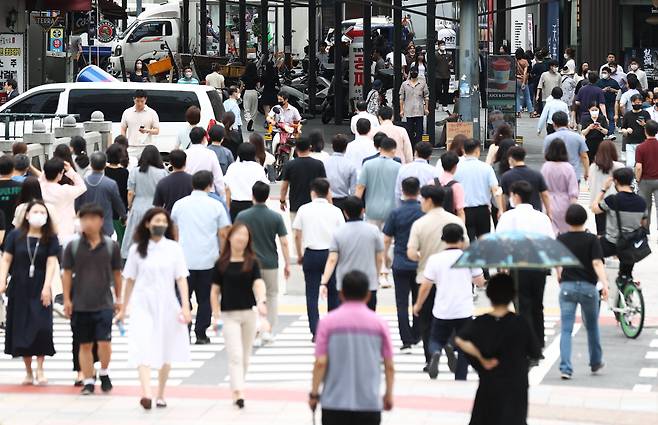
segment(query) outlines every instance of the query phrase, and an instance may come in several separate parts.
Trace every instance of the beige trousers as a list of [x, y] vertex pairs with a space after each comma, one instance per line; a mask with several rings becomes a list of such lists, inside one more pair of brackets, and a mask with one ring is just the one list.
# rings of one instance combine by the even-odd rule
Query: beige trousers
[[242, 391], [244, 388], [244, 383], [256, 333], [257, 315], [256, 310], [251, 309], [247, 310], [239, 310], [222, 312], [223, 324], [223, 331], [228, 360], [230, 383], [231, 390], [236, 391]]
[[278, 286], [279, 269], [261, 269], [261, 274], [266, 286], [267, 312], [267, 319], [273, 331], [278, 319], [278, 295], [279, 291]]

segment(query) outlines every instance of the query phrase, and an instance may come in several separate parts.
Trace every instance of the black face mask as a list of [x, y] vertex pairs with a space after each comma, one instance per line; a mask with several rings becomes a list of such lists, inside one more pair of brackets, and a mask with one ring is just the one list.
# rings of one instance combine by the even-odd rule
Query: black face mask
[[277, 103], [281, 106], [284, 106], [285, 102], [282, 101], [280, 102]]
[[411, 79], [415, 79], [418, 78], [418, 73], [416, 72], [411, 72], [410, 75]]
[[642, 109], [642, 105], [640, 104], [633, 104], [632, 107], [634, 111], [638, 111]]

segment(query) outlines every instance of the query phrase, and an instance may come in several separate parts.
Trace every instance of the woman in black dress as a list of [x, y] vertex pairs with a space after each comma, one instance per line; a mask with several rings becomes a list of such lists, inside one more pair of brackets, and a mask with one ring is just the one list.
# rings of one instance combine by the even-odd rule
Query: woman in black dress
[[[5, 244], [5, 249], [0, 266], [0, 294], [6, 290], [8, 298], [5, 338], [5, 353], [17, 357], [23, 357], [26, 374], [23, 385], [33, 385], [35, 377], [32, 368], [32, 357], [37, 356], [36, 382], [42, 385], [47, 383], [43, 368], [44, 356], [53, 356], [55, 352], [53, 341], [53, 321], [51, 299], [51, 284], [56, 272], [59, 243], [53, 228], [53, 224], [46, 207], [42, 201], [34, 200], [27, 206], [25, 216], [20, 226], [8, 234]], [[7, 288], [7, 278], [10, 273], [11, 281]]]
[[508, 306], [515, 296], [514, 282], [510, 276], [505, 274], [497, 274], [490, 279], [486, 292], [493, 306], [493, 311], [477, 318], [464, 326], [455, 340], [458, 347], [469, 356], [470, 363], [478, 371], [480, 380], [474, 403], [470, 425], [526, 425], [528, 406], [528, 384], [529, 358], [539, 358], [541, 352], [537, 341], [527, 321], [509, 310]]
[[[263, 106], [263, 112], [265, 117], [267, 117], [272, 107], [277, 104], [277, 97], [280, 87], [280, 83], [277, 72], [274, 67], [274, 63], [272, 61], [268, 61], [265, 68], [265, 72], [261, 78], [261, 85], [263, 88], [260, 100]], [[265, 123], [266, 127], [267, 123]]]

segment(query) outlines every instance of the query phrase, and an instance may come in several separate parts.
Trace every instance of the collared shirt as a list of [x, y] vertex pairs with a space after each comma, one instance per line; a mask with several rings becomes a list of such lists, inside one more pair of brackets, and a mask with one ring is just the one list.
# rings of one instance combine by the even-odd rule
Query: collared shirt
[[[297, 108], [289, 104], [286, 108], [280, 105], [281, 111], [277, 116], [276, 121], [281, 123], [292, 124], [296, 121], [301, 121], [301, 116]], [[276, 115], [273, 110], [271, 110], [269, 116], [274, 116]]]
[[394, 238], [394, 254], [392, 268], [399, 270], [417, 270], [418, 263], [409, 259], [406, 252], [411, 228], [412, 224], [424, 215], [421, 209], [419, 200], [403, 200], [400, 206], [392, 211], [389, 215], [383, 228], [383, 233], [388, 236]]
[[254, 184], [259, 181], [269, 184], [269, 180], [267, 178], [263, 167], [258, 163], [254, 161], [246, 161], [242, 162], [235, 162], [230, 165], [224, 178], [227, 187], [229, 188], [232, 201], [252, 201], [252, 189]]
[[235, 99], [229, 97], [223, 103], [224, 108], [226, 112], [233, 112], [235, 116], [235, 120], [234, 127], [241, 127], [242, 125], [241, 114], [239, 106]]
[[345, 154], [345, 158], [351, 162], [359, 173], [361, 169], [363, 161], [368, 156], [376, 154], [377, 150], [374, 146], [373, 140], [366, 136], [358, 135], [353, 141], [348, 143]]
[[404, 102], [404, 117], [423, 117], [425, 109], [425, 102], [429, 100], [429, 91], [424, 80], [418, 79], [414, 85], [411, 80], [407, 80], [402, 83], [400, 90], [400, 100]]
[[302, 231], [302, 243], [303, 249], [324, 250], [329, 249], [334, 231], [345, 222], [344, 217], [341, 210], [333, 205], [323, 198], [316, 198], [309, 203], [302, 205], [299, 209], [292, 224], [292, 229]]
[[552, 90], [556, 87], [560, 87], [561, 79], [561, 75], [558, 73], [554, 73], [547, 71], [541, 74], [538, 84], [538, 88], [542, 90], [542, 100], [546, 101], [551, 94]]
[[146, 129], [160, 128], [159, 117], [156, 111], [145, 105], [142, 111], [137, 111], [135, 106], [128, 108], [123, 112], [121, 120], [121, 128], [126, 128], [126, 135], [130, 146], [142, 146], [151, 143], [151, 135], [148, 133], [142, 133], [138, 130], [143, 126]]
[[626, 91], [628, 87], [627, 80], [627, 76], [624, 72], [620, 70], [620, 66], [618, 65], [618, 71], [610, 74], [610, 78], [614, 79], [619, 85], [621, 89], [621, 93]]
[[206, 84], [213, 87], [217, 89], [220, 89], [225, 87], [225, 80], [223, 75], [217, 72], [212, 72], [206, 76]]
[[219, 255], [219, 246], [218, 233], [220, 229], [229, 226], [230, 222], [225, 210], [221, 204], [213, 199], [204, 191], [194, 190], [191, 194], [177, 201], [172, 208], [171, 216], [178, 228], [179, 238], [179, 243], [185, 255], [185, 260], [189, 270], [207, 270], [212, 269]]
[[416, 159], [412, 162], [401, 166], [398, 173], [395, 185], [395, 196], [396, 204], [399, 205], [402, 194], [402, 181], [407, 178], [411, 177], [415, 177], [419, 180], [421, 187], [434, 179], [439, 177], [439, 170], [429, 164], [427, 160], [423, 159]]
[[215, 153], [202, 144], [193, 144], [185, 152], [187, 156], [185, 170], [188, 173], [192, 175], [198, 171], [204, 170], [212, 172], [213, 176], [215, 191], [219, 194], [224, 195], [225, 192], [223, 174], [219, 162]]
[[560, 99], [555, 99], [551, 96], [546, 100], [546, 104], [543, 109], [539, 120], [537, 126], [537, 131], [540, 132], [545, 128], [546, 124], [553, 124], [553, 115], [557, 112], [563, 112], [570, 116], [569, 108], [567, 104]]
[[494, 171], [492, 167], [479, 159], [471, 156], [465, 156], [463, 161], [459, 163], [454, 179], [461, 183], [464, 189], [465, 195], [465, 208], [481, 206], [489, 206], [491, 202], [491, 189], [499, 184]]
[[177, 133], [176, 149], [180, 149], [184, 150], [190, 147], [190, 133], [193, 128], [197, 127], [204, 128], [197, 125], [190, 125], [188, 122], [184, 127], [180, 129], [178, 135]]
[[589, 151], [584, 137], [581, 135], [567, 128], [559, 128], [553, 133], [545, 137], [543, 148], [544, 153], [546, 152], [550, 144], [556, 139], [560, 139], [565, 143], [568, 155], [568, 161], [574, 168], [578, 179], [582, 178], [583, 174], [583, 170], [580, 155]]
[[446, 245], [437, 235], [442, 234], [443, 227], [452, 223], [460, 225], [464, 231], [465, 241], [465, 246], [469, 246], [469, 242], [465, 225], [457, 216], [446, 211], [443, 208], [439, 207], [431, 210], [413, 223], [411, 228], [407, 248], [420, 253], [420, 259], [418, 263], [417, 276], [417, 282], [421, 281], [426, 264], [430, 256], [445, 249]]
[[396, 207], [395, 190], [396, 179], [401, 165], [390, 157], [380, 156], [380, 157], [367, 162], [363, 167], [358, 179], [358, 184], [363, 185], [366, 189], [365, 195], [366, 217], [370, 220], [386, 220], [390, 212]]
[[371, 133], [374, 135], [377, 130], [374, 130], [379, 126], [379, 122], [376, 116], [366, 111], [362, 111], [354, 115], [351, 119], [350, 126], [352, 133], [356, 136], [358, 136], [357, 127], [357, 123], [359, 119], [366, 119], [370, 122], [371, 126]]
[[192, 190], [192, 176], [184, 171], [176, 171], [158, 181], [155, 190], [153, 201], [153, 206], [161, 207], [170, 212], [177, 201], [191, 194]]
[[347, 159], [343, 153], [333, 153], [324, 164], [328, 182], [329, 180], [331, 193], [333, 198], [343, 198], [348, 196], [354, 194], [357, 177], [357, 169], [352, 162]]
[[374, 225], [361, 220], [348, 221], [348, 222], [336, 229], [333, 235], [329, 250], [338, 253], [338, 260], [336, 268], [336, 286], [339, 291], [342, 287], [343, 276], [353, 270], [360, 270], [368, 276], [370, 291], [377, 290], [379, 285], [378, 278], [379, 272], [376, 266], [376, 254], [382, 252], [384, 249], [383, 239], [378, 228]]
[[88, 189], [80, 176], [72, 169], [72, 168], [64, 174], [73, 181], [74, 185], [61, 185], [57, 182], [53, 181], [47, 181], [44, 174], [40, 183], [44, 202], [52, 205], [57, 212], [59, 220], [57, 224], [59, 238], [61, 243], [65, 243], [75, 232], [74, 225], [76, 217], [75, 209], [74, 205], [75, 199], [82, 195]]
[[555, 239], [555, 234], [551, 220], [547, 215], [533, 208], [532, 204], [525, 204], [516, 205], [514, 209], [509, 210], [502, 214], [496, 227], [496, 232], [519, 231], [523, 232], [536, 233]]
[[656, 106], [653, 106], [644, 110], [650, 114], [651, 120], [658, 121], [658, 109]]
[[83, 179], [87, 188], [86, 192], [76, 199], [75, 204], [77, 208], [87, 203], [93, 203], [101, 206], [104, 212], [104, 217], [109, 217], [103, 221], [103, 233], [110, 237], [114, 232], [113, 222], [108, 218], [116, 215], [123, 218], [126, 214], [126, 210], [120, 195], [117, 183], [102, 172], [94, 171]]
[[382, 132], [392, 139], [396, 141], [396, 156], [401, 159], [402, 165], [413, 161], [413, 150], [407, 130], [403, 127], [394, 125], [392, 121], [386, 120], [378, 127], [377, 131]]
[[317, 329], [315, 351], [316, 358], [326, 356], [331, 364], [339, 367], [329, 367], [324, 378], [321, 400], [324, 409], [377, 412], [382, 410], [382, 398], [380, 392], [382, 359], [389, 360], [393, 359], [393, 349], [388, 325], [362, 302], [347, 301], [320, 320]]
[[622, 110], [622, 114], [632, 110], [632, 106], [631, 97], [641, 93], [636, 89], [630, 89], [623, 93], [619, 95], [619, 105]]

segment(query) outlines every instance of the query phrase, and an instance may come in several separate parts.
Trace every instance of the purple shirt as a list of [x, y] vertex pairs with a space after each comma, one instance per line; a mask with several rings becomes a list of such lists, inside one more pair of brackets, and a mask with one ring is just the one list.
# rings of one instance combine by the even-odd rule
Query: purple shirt
[[586, 115], [589, 116], [589, 107], [591, 103], [596, 102], [597, 106], [605, 103], [605, 98], [604, 93], [602, 89], [596, 85], [592, 84], [588, 84], [581, 88], [576, 96], [575, 101], [579, 103], [579, 110], [581, 114], [581, 119], [584, 119]]

